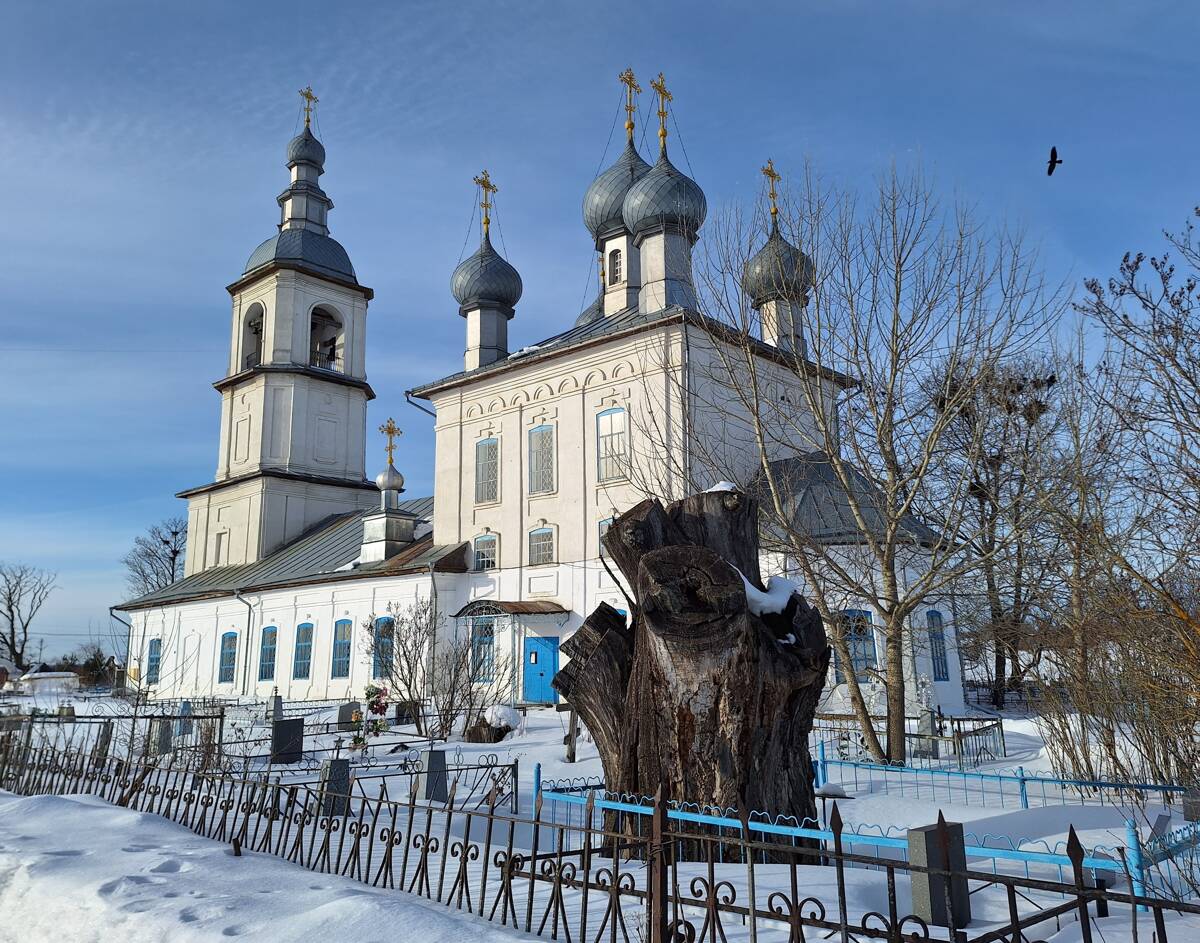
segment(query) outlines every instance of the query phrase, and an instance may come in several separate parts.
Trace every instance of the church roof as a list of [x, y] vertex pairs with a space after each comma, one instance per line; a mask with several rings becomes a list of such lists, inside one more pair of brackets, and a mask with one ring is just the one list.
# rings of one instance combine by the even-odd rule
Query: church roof
[[[855, 518], [850, 499], [827, 456], [821, 451], [772, 461], [770, 467], [775, 484], [790, 499], [795, 529], [818, 543], [829, 545], [862, 543], [862, 533]], [[882, 535], [884, 527], [883, 518], [876, 506], [877, 489], [862, 473], [850, 468], [855, 502], [872, 532]], [[928, 548], [944, 543], [945, 537], [910, 514], [906, 515], [901, 525], [905, 537], [914, 544]], [[764, 493], [767, 489], [766, 472], [760, 472], [748, 485], [747, 491], [752, 494]]]
[[[400, 553], [386, 560], [353, 566], [362, 551], [363, 518], [376, 510], [365, 508], [327, 518], [296, 539], [257, 562], [208, 569], [116, 607], [127, 611], [202, 599], [232, 596], [236, 592], [256, 592], [276, 587], [397, 575], [425, 570], [432, 564], [442, 571], [466, 570], [466, 560], [462, 550], [465, 545], [435, 545], [429, 535], [415, 541]], [[432, 517], [433, 498], [425, 497], [401, 502], [400, 507], [426, 522]]]
[[303, 270], [307, 270], [319, 275], [332, 275], [357, 285], [357, 279], [346, 250], [334, 238], [306, 229], [285, 229], [261, 243], [247, 261], [243, 275], [247, 275], [259, 268], [275, 261], [291, 262]]

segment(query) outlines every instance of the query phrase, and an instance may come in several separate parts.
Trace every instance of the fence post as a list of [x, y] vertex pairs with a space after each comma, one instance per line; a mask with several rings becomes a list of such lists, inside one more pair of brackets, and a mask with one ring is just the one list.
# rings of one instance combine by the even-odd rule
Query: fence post
[[[1126, 835], [1127, 857], [1131, 880], [1131, 891], [1136, 896], [1146, 896], [1146, 878], [1147, 870], [1138, 828], [1134, 819], [1130, 818], [1126, 822]], [[1138, 910], [1144, 912], [1148, 909], [1143, 905], [1138, 905]]]
[[817, 788], [824, 786], [828, 781], [826, 746], [826, 742], [823, 740], [818, 743], [818, 756], [816, 776], [816, 784]]
[[1028, 809], [1029, 805], [1026, 776], [1023, 766], [1017, 766], [1017, 772], [1019, 783], [1020, 801], [1022, 809]]
[[667, 845], [666, 837], [667, 809], [663, 786], [661, 782], [655, 794], [648, 857], [647, 889], [649, 896], [649, 921], [650, 943], [669, 943], [667, 923], [668, 918], [667, 897], [668, 880]]
[[539, 762], [534, 764], [533, 789], [533, 798], [535, 802], [542, 791], [541, 780], [542, 782], [541, 771], [541, 764]]

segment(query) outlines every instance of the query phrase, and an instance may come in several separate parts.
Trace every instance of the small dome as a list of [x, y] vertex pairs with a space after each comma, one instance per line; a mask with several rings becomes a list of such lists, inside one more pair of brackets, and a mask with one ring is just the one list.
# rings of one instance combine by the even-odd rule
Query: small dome
[[488, 303], [511, 309], [518, 303], [523, 291], [522, 281], [516, 269], [498, 254], [491, 245], [489, 236], [485, 234], [480, 247], [474, 254], [461, 262], [454, 270], [451, 281], [451, 293], [464, 309], [479, 303]]
[[289, 167], [297, 163], [307, 163], [315, 165], [319, 170], [323, 170], [326, 155], [324, 147], [320, 142], [311, 132], [310, 128], [306, 126], [301, 133], [291, 140], [287, 149], [287, 163]]
[[671, 164], [664, 149], [655, 165], [629, 189], [623, 201], [622, 214], [625, 227], [635, 236], [641, 232], [660, 227], [680, 229], [694, 240], [705, 218], [707, 209], [705, 196], [698, 184]]
[[632, 142], [628, 142], [624, 151], [615, 163], [599, 175], [588, 187], [583, 200], [583, 216], [585, 224], [592, 236], [598, 240], [601, 234], [624, 227], [622, 209], [625, 196], [633, 185], [650, 171], [650, 167], [638, 153]]
[[593, 302], [580, 314], [575, 323], [574, 327], [581, 327], [603, 317], [604, 313], [603, 302], [604, 296], [602, 291]]
[[334, 238], [306, 229], [285, 229], [261, 243], [248, 259], [243, 274], [247, 274], [256, 269], [273, 261], [290, 262], [303, 269], [322, 275], [332, 275], [357, 283], [355, 273], [345, 249]]
[[771, 233], [766, 243], [745, 265], [742, 280], [742, 287], [755, 309], [769, 301], [788, 301], [803, 305], [807, 302], [807, 294], [813, 280], [813, 263], [806, 255], [788, 242], [779, 232], [777, 223], [773, 219]]
[[375, 478], [376, 484], [380, 491], [391, 491], [402, 492], [404, 489], [404, 484], [405, 480], [403, 476], [390, 462], [388, 467]]

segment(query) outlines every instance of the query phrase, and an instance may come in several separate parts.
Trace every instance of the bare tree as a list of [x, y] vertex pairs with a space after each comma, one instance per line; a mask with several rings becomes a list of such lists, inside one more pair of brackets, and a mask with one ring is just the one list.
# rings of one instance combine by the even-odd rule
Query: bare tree
[[[676, 370], [679, 399], [689, 403], [688, 440], [670, 474], [698, 491], [721, 479], [740, 484], [762, 502], [764, 544], [795, 568], [823, 619], [870, 753], [899, 762], [905, 757], [906, 674], [911, 674], [916, 610], [980, 565], [980, 555], [963, 549], [978, 543], [980, 523], [970, 475], [985, 447], [982, 427], [949, 445], [950, 433], [1004, 363], [1041, 343], [1063, 307], [1062, 292], [1044, 285], [1035, 256], [1013, 232], [985, 232], [965, 206], [943, 210], [923, 177], [891, 171], [864, 205], [807, 177], [770, 225], [806, 253], [804, 260], [778, 265], [764, 298], [748, 298], [742, 277], [767, 227], [746, 224], [735, 210], [709, 223], [696, 275], [703, 315], [687, 327], [686, 369]], [[869, 608], [880, 616], [881, 664], [861, 664], [860, 625], [841, 616], [845, 609]], [[887, 707], [887, 747], [872, 726], [864, 683], [881, 692]]]
[[132, 596], [141, 596], [167, 586], [179, 580], [183, 574], [187, 527], [185, 518], [176, 517], [167, 519], [150, 527], [146, 533], [135, 538], [133, 547], [122, 560], [127, 572], [127, 584]]
[[48, 597], [55, 588], [56, 574], [23, 564], [0, 564], [0, 624], [0, 653], [14, 664], [18, 671], [28, 671], [31, 666], [27, 658], [26, 650], [28, 646], [31, 626]]

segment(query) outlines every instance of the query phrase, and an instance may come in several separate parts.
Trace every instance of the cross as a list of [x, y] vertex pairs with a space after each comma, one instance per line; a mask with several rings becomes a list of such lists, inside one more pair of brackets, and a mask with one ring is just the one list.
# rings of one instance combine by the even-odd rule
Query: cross
[[313, 107], [319, 100], [313, 92], [311, 85], [299, 91], [300, 96], [304, 99], [305, 127], [308, 128], [310, 124]]
[[480, 187], [482, 198], [480, 206], [483, 210], [482, 226], [485, 235], [489, 232], [490, 218], [488, 212], [492, 205], [490, 196], [498, 192], [498, 188], [491, 180], [488, 172], [485, 168], [481, 174], [473, 178], [473, 182]]
[[769, 189], [770, 213], [773, 218], [777, 216], [778, 211], [777, 206], [777, 196], [776, 185], [777, 181], [781, 179], [781, 176], [774, 168], [772, 159], [768, 159], [767, 165], [761, 168], [761, 172], [769, 181]]
[[379, 431], [387, 436], [387, 445], [385, 450], [388, 456], [388, 462], [389, 466], [394, 466], [394, 452], [395, 446], [394, 439], [403, 433], [396, 425], [393, 418], [389, 417], [386, 423], [379, 427]]
[[628, 140], [632, 143], [634, 127], [633, 116], [636, 110], [634, 102], [634, 96], [641, 93], [642, 89], [638, 83], [631, 68], [628, 68], [618, 76], [618, 80], [626, 86], [626, 103], [624, 107], [627, 114], [627, 119], [625, 125], [627, 132]]
[[666, 121], [668, 114], [667, 103], [673, 100], [673, 96], [666, 87], [664, 74], [660, 72], [656, 80], [651, 82], [651, 86], [658, 94], [660, 106], [657, 113], [660, 120], [659, 136], [661, 145], [665, 147], [665, 141], [667, 136]]

